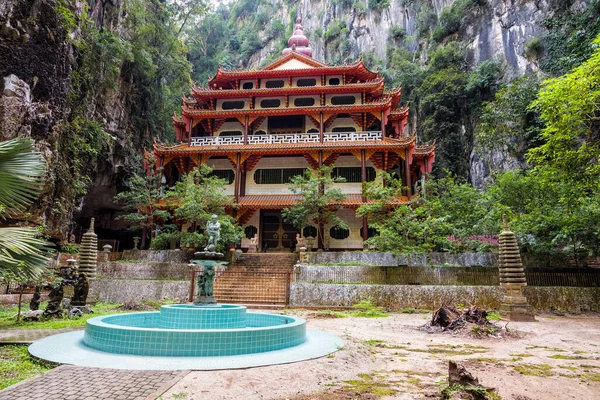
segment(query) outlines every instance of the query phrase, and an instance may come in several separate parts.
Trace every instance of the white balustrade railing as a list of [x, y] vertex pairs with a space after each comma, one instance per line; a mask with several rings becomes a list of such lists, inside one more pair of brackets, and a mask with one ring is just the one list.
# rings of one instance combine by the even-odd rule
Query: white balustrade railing
[[250, 135], [248, 138], [248, 144], [280, 144], [303, 143], [319, 143], [319, 133], [298, 133], [296, 134], [282, 134], [260, 135]]
[[324, 142], [341, 142], [348, 141], [352, 142], [359, 141], [378, 141], [382, 140], [382, 131], [368, 131], [364, 132], [324, 132]]
[[[293, 134], [278, 134], [248, 135], [248, 144], [252, 145], [269, 144], [283, 144], [306, 143], [319, 143], [320, 139], [319, 133], [297, 133]], [[366, 132], [324, 132], [323, 137], [324, 142], [346, 142], [369, 141], [382, 141], [382, 131], [368, 131]], [[191, 138], [191, 146], [211, 146], [234, 145], [239, 145], [244, 143], [244, 138], [241, 136], [228, 136], [222, 137], [218, 136], [210, 137], [195, 137]]]
[[211, 136], [207, 137], [191, 137], [191, 146], [210, 146], [233, 145], [238, 145], [244, 143], [243, 136]]

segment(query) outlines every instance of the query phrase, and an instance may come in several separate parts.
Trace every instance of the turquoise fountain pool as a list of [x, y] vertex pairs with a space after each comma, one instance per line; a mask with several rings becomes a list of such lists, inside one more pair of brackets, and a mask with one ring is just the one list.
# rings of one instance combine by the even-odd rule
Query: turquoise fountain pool
[[198, 306], [182, 304], [162, 306], [160, 312], [147, 312], [105, 316], [93, 318], [87, 321], [83, 342], [88, 347], [111, 353], [153, 356], [226, 356], [266, 352], [296, 346], [306, 341], [306, 321], [300, 318], [289, 316], [246, 312], [246, 307], [235, 305], [208, 305]]

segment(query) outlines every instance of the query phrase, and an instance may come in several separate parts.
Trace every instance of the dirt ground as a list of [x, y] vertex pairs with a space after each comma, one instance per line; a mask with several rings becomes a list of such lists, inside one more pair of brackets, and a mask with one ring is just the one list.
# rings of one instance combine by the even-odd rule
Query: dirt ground
[[[483, 386], [496, 388], [502, 399], [528, 400], [533, 399], [600, 399], [600, 315], [562, 316], [547, 315], [537, 316], [538, 322], [528, 323], [509, 322], [508, 329], [520, 331], [520, 337], [498, 338], [476, 338], [469, 332], [458, 335], [443, 333], [430, 334], [418, 329], [430, 319], [430, 314], [391, 314], [386, 318], [321, 318], [309, 311], [294, 311], [290, 313], [307, 318], [309, 328], [322, 330], [338, 335], [345, 340], [344, 348], [328, 357], [296, 363], [238, 370], [212, 371], [193, 371], [164, 394], [162, 399], [288, 399], [292, 400], [391, 399], [440, 399], [440, 386], [447, 382], [448, 360], [454, 360], [464, 364]], [[497, 321], [503, 327], [507, 322]]]

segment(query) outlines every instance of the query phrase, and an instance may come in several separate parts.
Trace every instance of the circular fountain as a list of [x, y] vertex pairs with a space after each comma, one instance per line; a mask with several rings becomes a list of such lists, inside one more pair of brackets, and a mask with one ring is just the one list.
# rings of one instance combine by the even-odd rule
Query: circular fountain
[[83, 342], [88, 347], [111, 353], [153, 356], [226, 356], [264, 352], [283, 349], [301, 344], [306, 340], [306, 321], [300, 318], [289, 316], [246, 312], [246, 307], [234, 305], [199, 306], [183, 304], [162, 306], [160, 312], [149, 312], [106, 316], [93, 318], [87, 321]]
[[219, 225], [214, 215], [206, 226], [210, 236], [209, 243], [203, 252], [195, 253], [196, 259], [191, 263], [202, 266], [203, 270], [196, 283], [198, 293], [193, 304], [163, 305], [159, 312], [142, 312], [102, 316], [89, 319], [86, 323], [85, 332], [79, 331], [60, 334], [41, 339], [30, 346], [29, 351], [33, 356], [53, 362], [97, 367], [131, 369], [188, 369], [207, 370], [239, 368], [295, 362], [323, 356], [336, 351], [343, 346], [343, 341], [337, 337], [323, 332], [306, 329], [306, 321], [301, 318], [285, 315], [246, 312], [246, 307], [238, 305], [217, 304], [213, 294], [213, 285], [216, 274], [215, 267], [226, 264], [220, 260], [223, 255], [214, 251], [219, 235]]

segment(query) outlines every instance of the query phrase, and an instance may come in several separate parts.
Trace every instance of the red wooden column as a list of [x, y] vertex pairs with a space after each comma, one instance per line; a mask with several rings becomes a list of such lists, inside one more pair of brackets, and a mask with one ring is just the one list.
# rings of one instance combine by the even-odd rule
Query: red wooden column
[[406, 195], [408, 198], [411, 194], [411, 184], [410, 175], [409, 154], [409, 150], [405, 149], [404, 170], [404, 186], [409, 187], [406, 191]]
[[385, 112], [383, 109], [381, 112], [381, 124], [382, 138], [385, 138], [386, 136], [386, 130], [384, 118], [385, 116]]
[[[361, 151], [361, 180], [363, 187], [367, 179], [366, 166], [366, 152], [363, 148]], [[362, 219], [363, 229], [363, 239], [365, 242], [368, 238], [368, 224], [367, 217], [363, 215]], [[363, 191], [362, 196], [362, 203], [366, 203], [366, 198]]]
[[319, 137], [320, 143], [323, 143], [324, 141], [324, 129], [323, 116], [323, 112], [321, 112], [320, 115], [320, 120]]
[[244, 136], [243, 140], [245, 145], [249, 144], [248, 143], [248, 134], [249, 116], [247, 115], [245, 116], [244, 131]]
[[238, 152], [236, 158], [236, 169], [234, 187], [234, 196], [236, 204], [239, 200], [239, 196], [241, 179], [241, 153]]

